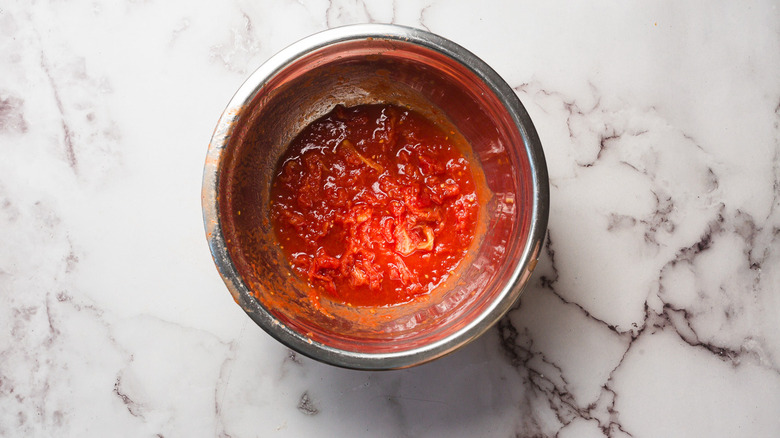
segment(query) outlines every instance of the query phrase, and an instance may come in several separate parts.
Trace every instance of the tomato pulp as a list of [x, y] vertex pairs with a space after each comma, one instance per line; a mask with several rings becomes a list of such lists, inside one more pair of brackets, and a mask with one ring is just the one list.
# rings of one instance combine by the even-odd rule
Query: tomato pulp
[[354, 306], [384, 306], [404, 303], [428, 293], [445, 280], [464, 258], [474, 238], [479, 209], [474, 177], [470, 163], [454, 142], [455, 131], [446, 131], [417, 112], [393, 105], [375, 104], [346, 108], [338, 105], [328, 114], [310, 124], [296, 137], [280, 160], [271, 188], [271, 219], [278, 241], [295, 271], [309, 283], [315, 296], [321, 294], [335, 301]]

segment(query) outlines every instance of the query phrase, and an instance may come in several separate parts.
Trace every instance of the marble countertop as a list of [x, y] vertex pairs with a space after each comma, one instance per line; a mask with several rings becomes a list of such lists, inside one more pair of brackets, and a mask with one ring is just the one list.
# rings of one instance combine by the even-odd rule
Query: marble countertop
[[[299, 437], [303, 436], [460, 437], [778, 437], [780, 432], [780, 13], [776, 2], [600, 2], [587, 7], [580, 3], [310, 0], [288, 1], [177, 2], [0, 2], [0, 303], [0, 436]], [[223, 108], [244, 79], [268, 57], [296, 40], [325, 28], [360, 22], [392, 22], [428, 29], [463, 45], [494, 67], [514, 88], [536, 124], [548, 161], [552, 199], [548, 238], [539, 265], [516, 309], [476, 342], [436, 362], [401, 371], [363, 372], [330, 367], [289, 351], [256, 326], [231, 299], [210, 258], [201, 219], [200, 186], [206, 147]]]

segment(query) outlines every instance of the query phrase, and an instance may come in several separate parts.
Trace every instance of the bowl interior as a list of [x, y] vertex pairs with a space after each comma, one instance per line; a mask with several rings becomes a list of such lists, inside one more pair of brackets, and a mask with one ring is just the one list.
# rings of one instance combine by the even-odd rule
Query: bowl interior
[[[278, 325], [309, 343], [362, 354], [384, 353], [411, 350], [449, 337], [492, 310], [498, 301], [516, 298], [519, 293], [518, 274], [523, 255], [532, 221], [534, 194], [532, 169], [524, 141], [513, 119], [496, 93], [469, 68], [434, 49], [404, 41], [374, 38], [335, 42], [297, 57], [257, 86], [253, 97], [239, 110], [218, 164], [217, 181], [218, 219], [230, 259], [243, 285], [266, 315], [256, 319], [271, 334]], [[306, 282], [296, 276], [278, 246], [269, 217], [269, 192], [276, 165], [289, 143], [306, 125], [330, 111], [337, 103], [349, 106], [369, 103], [390, 103], [410, 108], [445, 125], [452, 125], [471, 146], [472, 167], [481, 169], [477, 177], [481, 190], [480, 224], [469, 255], [454, 274], [425, 300], [386, 308], [349, 307], [324, 300], [318, 306], [308, 299]]]

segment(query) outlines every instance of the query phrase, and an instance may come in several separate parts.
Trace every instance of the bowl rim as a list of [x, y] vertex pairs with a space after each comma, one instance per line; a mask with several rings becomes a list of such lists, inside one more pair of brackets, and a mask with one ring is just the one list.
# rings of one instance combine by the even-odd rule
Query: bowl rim
[[[399, 369], [421, 364], [448, 354], [482, 335], [510, 310], [527, 284], [528, 278], [535, 267], [544, 242], [549, 214], [549, 184], [546, 162], [540, 140], [530, 117], [512, 88], [487, 64], [465, 48], [443, 37], [421, 29], [391, 24], [358, 24], [333, 28], [310, 35], [288, 46], [271, 57], [251, 74], [232, 97], [220, 118], [211, 138], [204, 167], [201, 196], [204, 226], [209, 247], [218, 272], [237, 303], [263, 330], [286, 346], [311, 358], [339, 367], [367, 370]], [[260, 90], [278, 73], [308, 53], [333, 44], [369, 38], [379, 40], [388, 40], [421, 46], [442, 54], [463, 65], [488, 86], [504, 105], [525, 143], [530, 168], [533, 199], [528, 238], [513, 272], [495, 300], [476, 318], [454, 333], [433, 343], [402, 351], [377, 353], [363, 353], [339, 349], [316, 342], [294, 331], [277, 319], [256, 300], [241, 278], [230, 257], [220, 223], [218, 192], [219, 170], [222, 154], [230, 139], [234, 127], [246, 107]]]

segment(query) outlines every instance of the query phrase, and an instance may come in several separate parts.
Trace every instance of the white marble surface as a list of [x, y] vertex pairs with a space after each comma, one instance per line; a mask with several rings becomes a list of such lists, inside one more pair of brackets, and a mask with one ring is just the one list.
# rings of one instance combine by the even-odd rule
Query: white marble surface
[[[744, 2], [572, 2], [288, 0], [215, 2], [99, 1], [0, 3], [0, 436], [299, 437], [303, 436], [472, 437], [780, 437], [780, 8], [772, 0]], [[200, 182], [207, 144], [222, 109], [248, 74], [275, 52], [305, 35], [337, 25], [368, 21], [400, 23], [425, 28], [459, 42], [492, 65], [515, 89], [536, 123], [549, 162], [552, 204], [546, 251], [517, 309], [478, 341], [439, 361], [403, 371], [371, 373], [334, 368], [291, 353], [253, 324], [230, 298], [210, 259], [201, 222]]]

